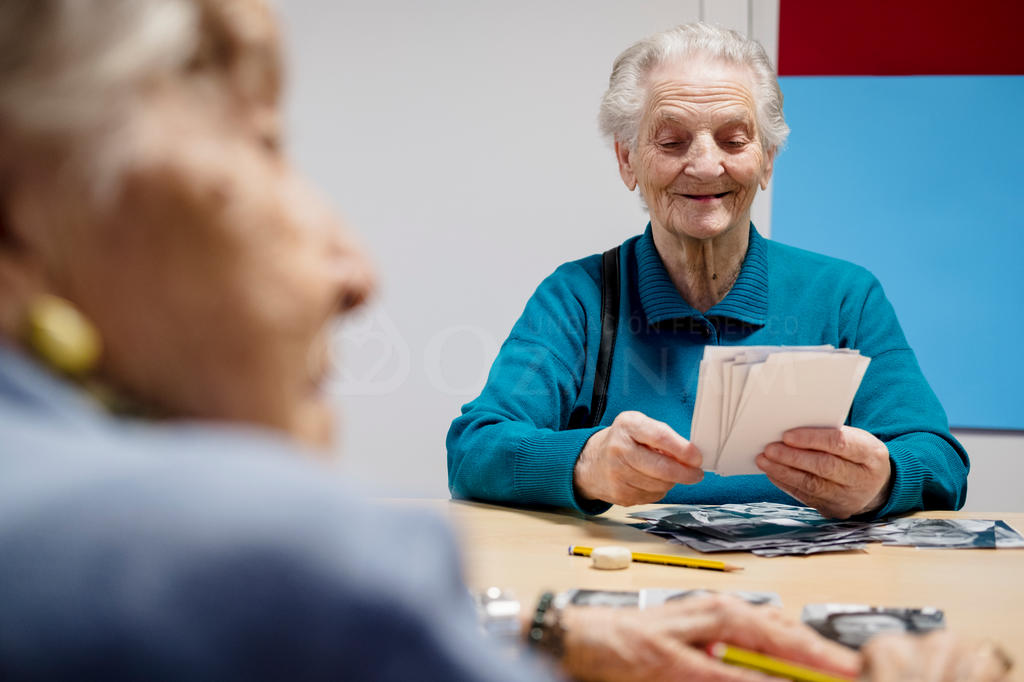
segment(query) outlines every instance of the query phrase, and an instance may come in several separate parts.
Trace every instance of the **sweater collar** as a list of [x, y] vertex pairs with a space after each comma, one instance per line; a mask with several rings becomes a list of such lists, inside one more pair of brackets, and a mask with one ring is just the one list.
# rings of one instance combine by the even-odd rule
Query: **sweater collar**
[[14, 415], [36, 414], [83, 426], [94, 427], [104, 420], [106, 415], [91, 399], [87, 398], [72, 385], [65, 382], [0, 339], [0, 422], [18, 417]]
[[751, 222], [748, 249], [738, 278], [724, 299], [703, 315], [684, 300], [671, 280], [654, 244], [651, 226], [649, 222], [646, 231], [637, 242], [636, 251], [639, 296], [642, 307], [649, 324], [656, 324], [665, 320], [699, 317], [726, 317], [756, 326], [762, 326], [766, 323], [768, 303], [768, 276], [766, 243]]

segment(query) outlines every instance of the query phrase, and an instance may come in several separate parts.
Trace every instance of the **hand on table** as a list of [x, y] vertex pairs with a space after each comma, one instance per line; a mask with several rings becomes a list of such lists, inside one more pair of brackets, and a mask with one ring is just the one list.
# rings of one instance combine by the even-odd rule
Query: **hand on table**
[[701, 454], [697, 448], [665, 424], [638, 412], [623, 412], [616, 417], [612, 425], [595, 433], [588, 441], [577, 460], [574, 471], [574, 485], [583, 497], [621, 505], [631, 505], [655, 502], [663, 497], [676, 483], [691, 484], [700, 481], [703, 477]]
[[998, 647], [989, 642], [981, 642], [962, 639], [947, 631], [937, 631], [924, 636], [890, 634], [875, 636], [862, 649], [866, 678], [872, 682], [895, 682], [903, 680], [915, 680], [921, 682], [986, 682], [1009, 679], [1012, 662]]
[[770, 444], [757, 457], [757, 465], [777, 487], [829, 517], [842, 519], [881, 508], [888, 500], [891, 471], [888, 449], [878, 438], [859, 428], [845, 426], [838, 428], [798, 428], [785, 432], [783, 441]]
[[809, 628], [770, 606], [753, 606], [734, 597], [711, 595], [692, 597], [645, 610], [590, 607], [568, 608], [563, 612], [562, 621], [566, 629], [563, 666], [574, 679], [613, 682], [652, 682], [680, 680], [734, 682], [762, 682], [772, 679], [755, 672], [723, 663], [707, 655], [704, 649], [709, 643], [722, 642], [796, 662], [841, 676], [856, 677], [861, 670], [861, 658], [857, 653], [823, 638]]

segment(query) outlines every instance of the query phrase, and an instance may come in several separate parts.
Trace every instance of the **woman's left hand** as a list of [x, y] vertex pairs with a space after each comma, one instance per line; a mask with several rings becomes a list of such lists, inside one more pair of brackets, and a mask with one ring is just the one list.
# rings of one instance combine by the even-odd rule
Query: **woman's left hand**
[[891, 466], [887, 446], [870, 433], [855, 427], [843, 426], [839, 428], [799, 428], [788, 431], [783, 435], [783, 441], [770, 444], [757, 457], [757, 465], [777, 487], [829, 517], [841, 519], [879, 509], [887, 502], [890, 490]]

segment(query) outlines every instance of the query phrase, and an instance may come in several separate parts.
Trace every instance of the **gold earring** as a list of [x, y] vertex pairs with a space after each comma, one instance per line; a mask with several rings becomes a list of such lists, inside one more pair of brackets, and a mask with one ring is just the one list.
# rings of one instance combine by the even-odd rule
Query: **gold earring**
[[29, 303], [26, 317], [25, 342], [43, 362], [57, 371], [77, 377], [84, 376], [97, 366], [101, 352], [102, 344], [97, 329], [70, 301], [50, 294], [40, 294]]

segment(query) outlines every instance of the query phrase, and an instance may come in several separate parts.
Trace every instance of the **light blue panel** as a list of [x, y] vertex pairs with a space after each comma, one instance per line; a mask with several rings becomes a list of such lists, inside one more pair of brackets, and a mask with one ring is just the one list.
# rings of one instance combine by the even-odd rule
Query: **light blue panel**
[[782, 77], [786, 116], [792, 130], [788, 145], [776, 162], [771, 236], [776, 240], [863, 264], [881, 280], [926, 375], [946, 409], [952, 426], [1024, 430], [1024, 121], [1024, 76], [966, 77]]

